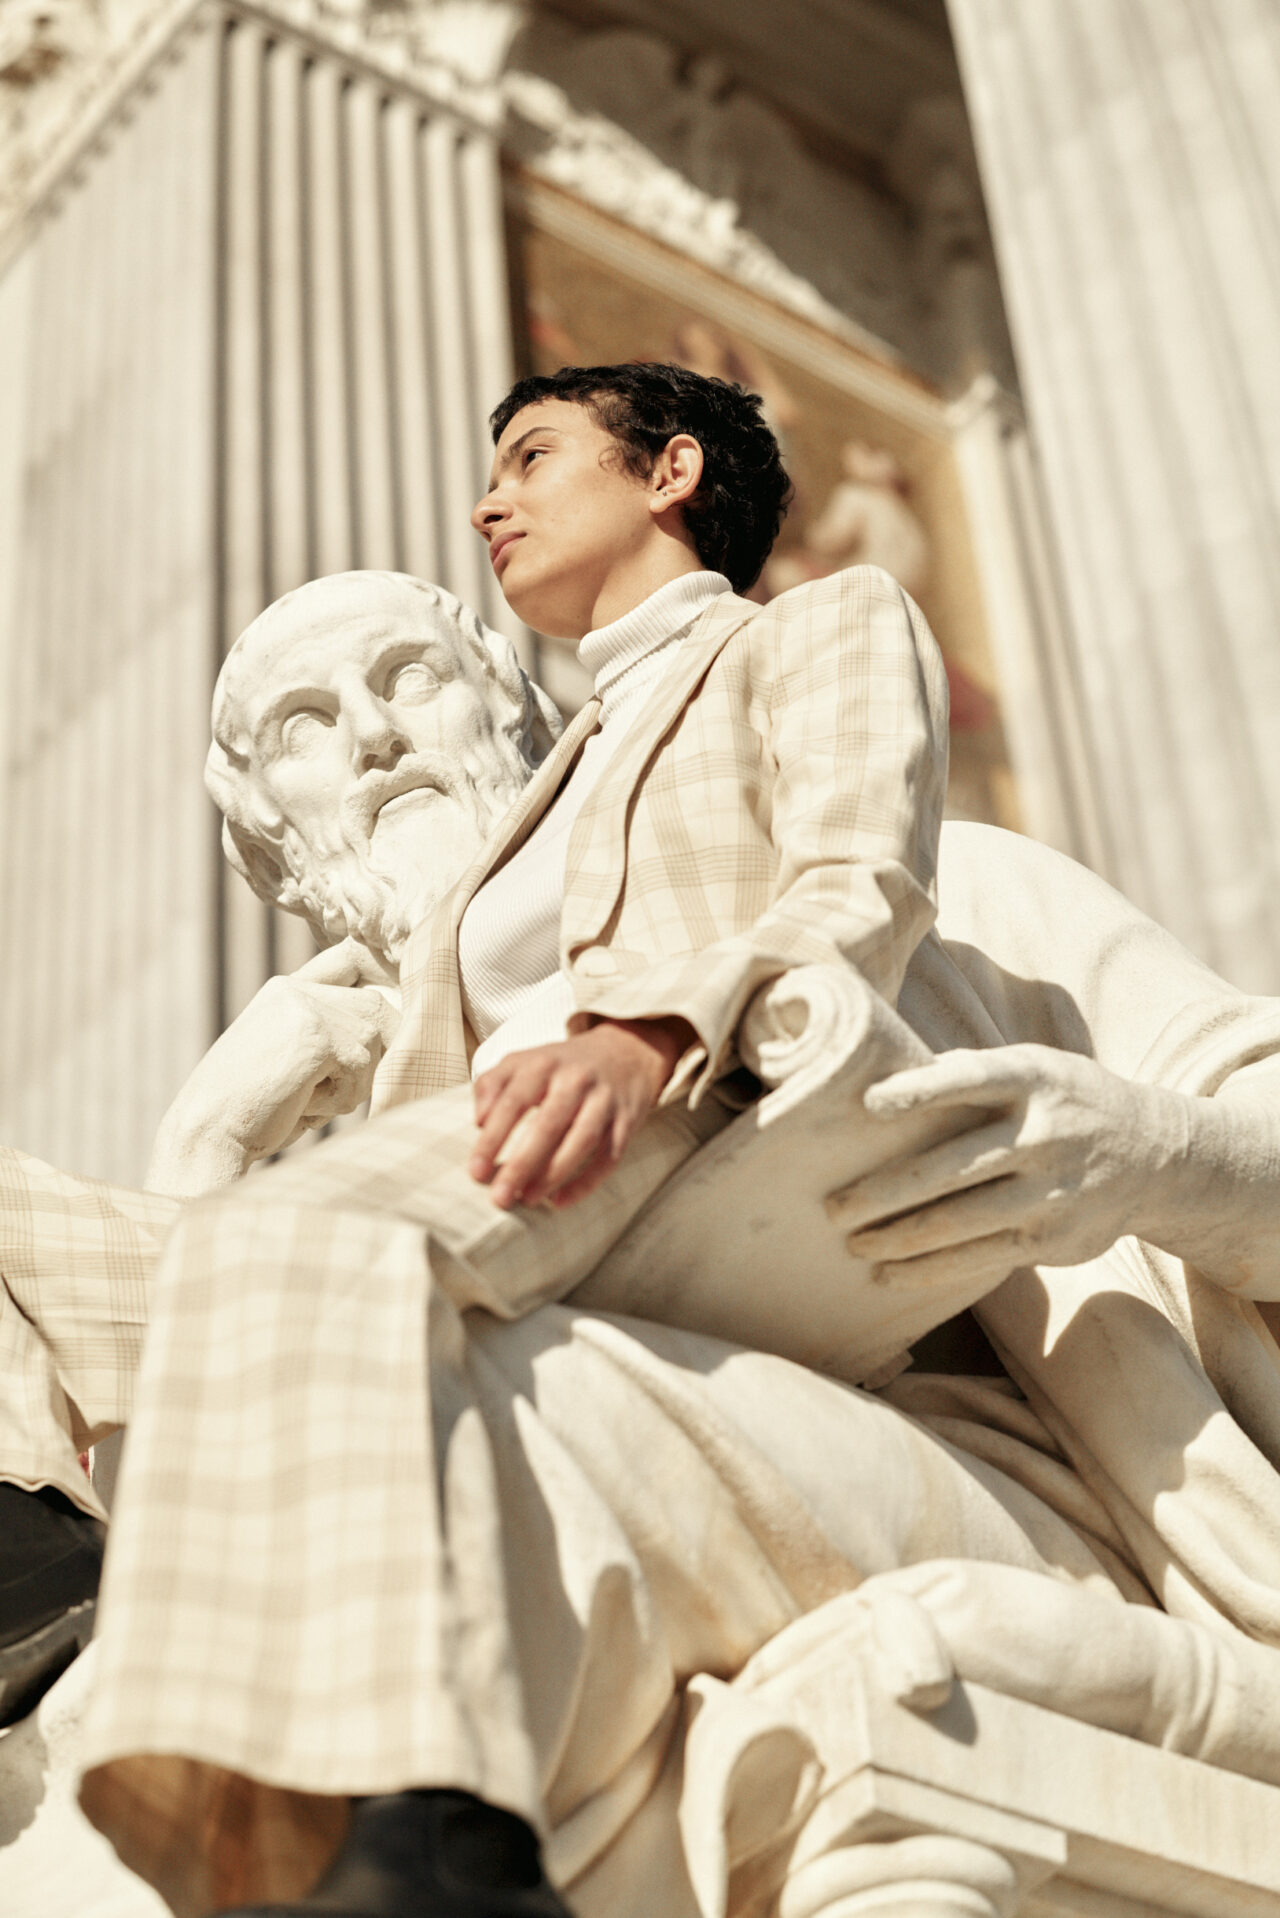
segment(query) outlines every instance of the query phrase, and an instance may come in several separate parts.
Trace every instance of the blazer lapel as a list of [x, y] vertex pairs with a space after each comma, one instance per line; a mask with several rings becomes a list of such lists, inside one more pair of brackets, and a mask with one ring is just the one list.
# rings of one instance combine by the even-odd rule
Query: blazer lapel
[[[474, 863], [408, 939], [400, 964], [405, 1016], [380, 1072], [373, 1102], [375, 1110], [464, 1081], [470, 1068], [458, 962], [458, 934], [463, 914], [480, 885], [518, 850], [545, 812], [585, 742], [599, 723], [600, 700], [592, 698], [581, 709]], [[563, 938], [568, 929], [576, 886], [582, 889], [572, 943], [588, 943], [605, 923], [620, 890], [625, 868], [626, 819], [631, 798], [655, 749], [688, 703], [709, 666], [731, 636], [760, 609], [754, 603], [725, 592], [701, 613], [682, 642], [669, 671], [576, 821], [568, 848]]]
[[556, 795], [585, 741], [598, 727], [601, 701], [594, 694], [581, 708], [513, 806], [504, 817], [497, 832], [459, 883], [458, 891], [465, 894], [457, 920], [481, 883], [499, 869], [523, 844]]
[[402, 953], [400, 973], [404, 1009], [400, 1028], [379, 1074], [374, 1110], [466, 1080], [468, 1069], [467, 1030], [463, 1011], [458, 956], [458, 935], [463, 913], [481, 884], [523, 844], [557, 792], [585, 740], [597, 728], [600, 702], [594, 697], [585, 704], [504, 817], [496, 833], [450, 891], [411, 934]]
[[593, 697], [582, 707], [501, 821], [497, 831], [451, 889], [411, 934], [402, 956], [401, 973], [410, 977], [420, 973], [427, 949], [451, 941], [456, 953], [457, 932], [466, 909], [481, 884], [522, 846], [560, 787], [581, 746], [597, 727], [600, 701]]
[[[694, 621], [653, 701], [629, 733], [617, 757], [575, 825], [568, 853], [568, 873], [575, 872], [574, 853], [581, 841], [583, 819], [606, 820], [611, 831], [624, 819], [629, 798], [654, 748], [683, 709], [710, 664], [734, 632], [760, 608], [730, 592], [719, 595]], [[457, 934], [464, 912], [481, 884], [521, 847], [554, 797], [583, 745], [599, 724], [600, 699], [594, 696], [585, 703], [504, 818], [497, 831], [453, 889], [411, 935], [401, 961], [402, 981], [421, 976], [427, 951], [451, 946], [456, 963]]]
[[[688, 704], [709, 667], [731, 637], [762, 608], [731, 592], [724, 592], [701, 613], [678, 648], [677, 655], [650, 702], [629, 731], [618, 752], [574, 824], [567, 853], [565, 912], [562, 922], [562, 948], [589, 943], [606, 923], [616, 902], [625, 872], [627, 818], [632, 797], [655, 750]], [[570, 907], [579, 886], [582, 891], [581, 911], [570, 928]]]

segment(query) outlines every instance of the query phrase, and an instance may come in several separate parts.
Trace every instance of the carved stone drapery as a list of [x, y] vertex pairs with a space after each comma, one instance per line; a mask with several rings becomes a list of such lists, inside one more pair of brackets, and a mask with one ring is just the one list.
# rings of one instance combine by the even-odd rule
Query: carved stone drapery
[[1092, 0], [1091, 6], [1025, 5], [1019, 0], [949, 0], [1029, 412], [1059, 542], [1111, 875], [1132, 896], [1242, 986], [1280, 992], [1280, 383], [1275, 341], [1280, 314], [1280, 127], [1273, 104], [1280, 67], [1280, 17], [1261, 0], [1205, 8], [1190, 0]]

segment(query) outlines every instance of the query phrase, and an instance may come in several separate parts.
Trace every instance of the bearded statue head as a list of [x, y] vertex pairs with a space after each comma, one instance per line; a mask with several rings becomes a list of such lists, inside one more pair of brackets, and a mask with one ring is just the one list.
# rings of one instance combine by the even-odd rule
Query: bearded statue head
[[392, 572], [350, 572], [316, 580], [280, 598], [246, 629], [229, 652], [217, 682], [205, 783], [224, 815], [225, 855], [262, 899], [305, 917], [323, 945], [351, 935], [393, 967], [409, 934], [470, 864], [561, 731], [555, 707], [521, 670], [513, 646], [443, 588]]

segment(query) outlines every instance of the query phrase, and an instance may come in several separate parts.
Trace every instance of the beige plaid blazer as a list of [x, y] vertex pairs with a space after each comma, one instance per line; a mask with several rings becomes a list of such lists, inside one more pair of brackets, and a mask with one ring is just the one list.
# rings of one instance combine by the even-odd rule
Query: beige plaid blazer
[[[846, 959], [893, 1004], [908, 961], [935, 917], [935, 861], [947, 772], [947, 687], [941, 657], [923, 616], [894, 580], [878, 568], [858, 567], [792, 590], [764, 608], [727, 592], [702, 612], [575, 823], [568, 850], [560, 951], [575, 994], [574, 1030], [596, 1018], [684, 1017], [698, 1034], [663, 1095], [698, 1102], [710, 1083], [735, 1064], [734, 1033], [747, 1002], [760, 985], [792, 966]], [[377, 1075], [375, 1111], [465, 1081], [475, 1041], [463, 1011], [458, 958], [460, 919], [479, 886], [517, 851], [549, 806], [599, 718], [594, 698], [579, 713], [478, 860], [411, 938], [402, 961], [404, 1021]]]

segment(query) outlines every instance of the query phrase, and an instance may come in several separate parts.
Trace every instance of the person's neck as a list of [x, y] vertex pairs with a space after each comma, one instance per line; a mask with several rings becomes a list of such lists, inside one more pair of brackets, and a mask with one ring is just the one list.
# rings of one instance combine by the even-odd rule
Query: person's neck
[[609, 574], [596, 597], [589, 616], [580, 633], [566, 636], [580, 640], [589, 632], [611, 625], [641, 605], [662, 587], [684, 576], [705, 570], [702, 562], [693, 550], [679, 545], [647, 551]]

